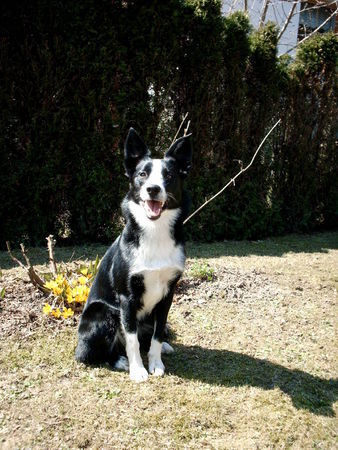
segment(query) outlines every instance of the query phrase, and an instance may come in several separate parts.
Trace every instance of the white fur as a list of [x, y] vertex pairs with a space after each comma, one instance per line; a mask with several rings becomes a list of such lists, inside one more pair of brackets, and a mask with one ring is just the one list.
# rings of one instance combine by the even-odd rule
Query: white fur
[[118, 370], [129, 371], [129, 365], [127, 357], [121, 356], [119, 358], [114, 365], [114, 368]]
[[148, 374], [145, 368], [144, 368], [140, 353], [139, 344], [137, 333], [127, 333], [125, 330], [126, 346], [126, 350], [128, 358], [129, 364], [129, 371], [130, 379], [134, 381], [139, 382], [146, 381], [148, 377]]
[[163, 363], [161, 359], [161, 355], [162, 343], [153, 338], [152, 337], [150, 349], [148, 353], [149, 369], [149, 373], [152, 374], [156, 376], [163, 376], [165, 368]]
[[129, 200], [129, 207], [131, 212], [142, 229], [139, 246], [132, 250], [132, 259], [131, 274], [142, 274], [144, 277], [145, 292], [142, 299], [143, 307], [137, 314], [138, 320], [145, 314], [151, 312], [155, 305], [168, 293], [168, 282], [175, 277], [177, 273], [184, 270], [185, 257], [182, 245], [176, 246], [170, 232], [173, 223], [179, 213], [178, 209], [163, 211], [161, 217], [155, 221], [150, 220], [146, 215], [143, 207]]
[[140, 190], [140, 196], [143, 201], [151, 199], [147, 191], [147, 187], [154, 186], [154, 185], [159, 186], [161, 190], [157, 197], [157, 200], [165, 202], [167, 199], [166, 191], [164, 185], [164, 181], [162, 173], [162, 160], [158, 159], [152, 159], [152, 169], [149, 176], [146, 181], [142, 186]]
[[135, 274], [149, 271], [167, 269], [175, 269], [179, 271], [184, 271], [185, 256], [182, 245], [175, 245], [175, 242], [171, 235], [171, 229], [175, 220], [180, 212], [179, 209], [164, 210], [161, 215], [157, 220], [151, 220], [147, 217], [143, 207], [129, 200], [129, 209], [140, 227], [142, 228], [142, 232], [139, 245], [137, 249], [133, 250], [131, 273]]

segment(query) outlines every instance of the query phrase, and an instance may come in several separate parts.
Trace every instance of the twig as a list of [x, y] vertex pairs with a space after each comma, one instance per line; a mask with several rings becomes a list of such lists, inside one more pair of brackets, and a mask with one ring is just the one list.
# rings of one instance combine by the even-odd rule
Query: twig
[[187, 112], [184, 116], [180, 125], [171, 143], [171, 145], [175, 142], [178, 135], [187, 117], [189, 113]]
[[7, 250], [12, 260], [18, 264], [18, 265], [24, 269], [26, 269], [26, 266], [12, 254], [10, 247], [10, 245], [8, 241], [6, 241]]
[[183, 223], [184, 224], [185, 224], [196, 214], [209, 203], [221, 194], [228, 187], [232, 184], [236, 185], [235, 184], [235, 181], [239, 176], [250, 168], [254, 161], [259, 151], [268, 137], [274, 129], [281, 121], [281, 119], [279, 119], [270, 130], [264, 138], [255, 152], [250, 162], [246, 167], [241, 169], [223, 188], [212, 197], [209, 199], [190, 215]]
[[6, 241], [6, 244], [8, 252], [12, 260], [15, 262], [27, 272], [30, 280], [34, 286], [35, 286], [40, 290], [45, 293], [49, 293], [51, 291], [44, 286], [45, 283], [41, 278], [36, 272], [34, 268], [31, 264], [26, 251], [24, 244], [20, 243], [21, 252], [25, 260], [27, 265], [26, 266], [12, 254], [10, 247], [10, 245], [8, 241]]
[[31, 267], [31, 264], [27, 254], [27, 252], [23, 243], [20, 244], [21, 252], [26, 262], [27, 266], [27, 267]]
[[294, 12], [297, 5], [297, 3], [294, 3], [291, 7], [288, 15], [279, 33], [277, 38], [277, 42], [279, 41], [284, 33], [290, 22], [292, 17], [294, 16]]
[[187, 124], [187, 126], [184, 130], [184, 136], [186, 136], [190, 125], [190, 119]]
[[261, 28], [264, 24], [266, 17], [267, 11], [269, 6], [270, 0], [264, 0], [264, 4], [263, 5], [258, 27]]
[[56, 242], [52, 235], [50, 235], [46, 238], [47, 242], [47, 245], [49, 256], [50, 267], [54, 277], [58, 276], [57, 275], [57, 268], [54, 256], [54, 247]]

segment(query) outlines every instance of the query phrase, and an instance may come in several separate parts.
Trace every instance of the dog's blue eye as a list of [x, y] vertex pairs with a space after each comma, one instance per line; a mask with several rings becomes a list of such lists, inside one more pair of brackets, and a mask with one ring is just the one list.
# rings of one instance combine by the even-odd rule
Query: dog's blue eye
[[141, 171], [140, 173], [139, 171], [139, 175], [141, 178], [145, 178], [147, 175], [147, 173], [145, 171]]

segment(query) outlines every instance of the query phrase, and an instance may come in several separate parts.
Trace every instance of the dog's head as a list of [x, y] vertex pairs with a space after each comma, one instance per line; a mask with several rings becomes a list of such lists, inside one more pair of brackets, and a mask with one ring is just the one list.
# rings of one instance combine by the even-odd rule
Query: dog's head
[[148, 148], [133, 128], [130, 128], [125, 144], [124, 162], [126, 173], [130, 181], [130, 194], [133, 200], [144, 208], [145, 213], [148, 218], [152, 220], [158, 219], [161, 215], [163, 210], [170, 209], [179, 208], [182, 200], [183, 184], [183, 180], [188, 174], [191, 167], [192, 153], [191, 138], [191, 134], [176, 140], [166, 152], [163, 159], [152, 159]]

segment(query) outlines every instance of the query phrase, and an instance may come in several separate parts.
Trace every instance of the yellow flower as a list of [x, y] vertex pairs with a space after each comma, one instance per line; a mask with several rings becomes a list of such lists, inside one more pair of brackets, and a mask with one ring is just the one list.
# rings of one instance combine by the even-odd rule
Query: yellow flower
[[48, 315], [52, 312], [52, 308], [51, 305], [50, 305], [47, 303], [46, 302], [43, 308], [43, 313], [47, 315]]
[[54, 289], [53, 287], [53, 292], [56, 296], [60, 296], [63, 292], [63, 287], [55, 287]]
[[74, 315], [74, 311], [70, 308], [63, 308], [62, 317], [66, 319], [72, 317]]
[[51, 314], [58, 319], [61, 317], [61, 312], [59, 308], [56, 308], [58, 309], [52, 311]]
[[61, 274], [57, 275], [57, 276], [55, 280], [57, 284], [63, 284], [65, 280], [64, 276]]
[[81, 285], [85, 285], [88, 281], [88, 278], [84, 276], [80, 276], [78, 279], [78, 281]]
[[66, 298], [68, 303], [73, 303], [74, 301], [71, 288], [68, 286], [66, 290]]
[[81, 303], [85, 303], [88, 297], [89, 291], [89, 287], [88, 287], [84, 285], [80, 285], [73, 288], [72, 291], [73, 298], [75, 299], [75, 302]]
[[47, 282], [44, 285], [46, 288], [52, 290], [58, 287], [58, 285], [56, 281], [52, 280]]
[[84, 275], [87, 276], [88, 272], [88, 268], [84, 268], [79, 271]]

